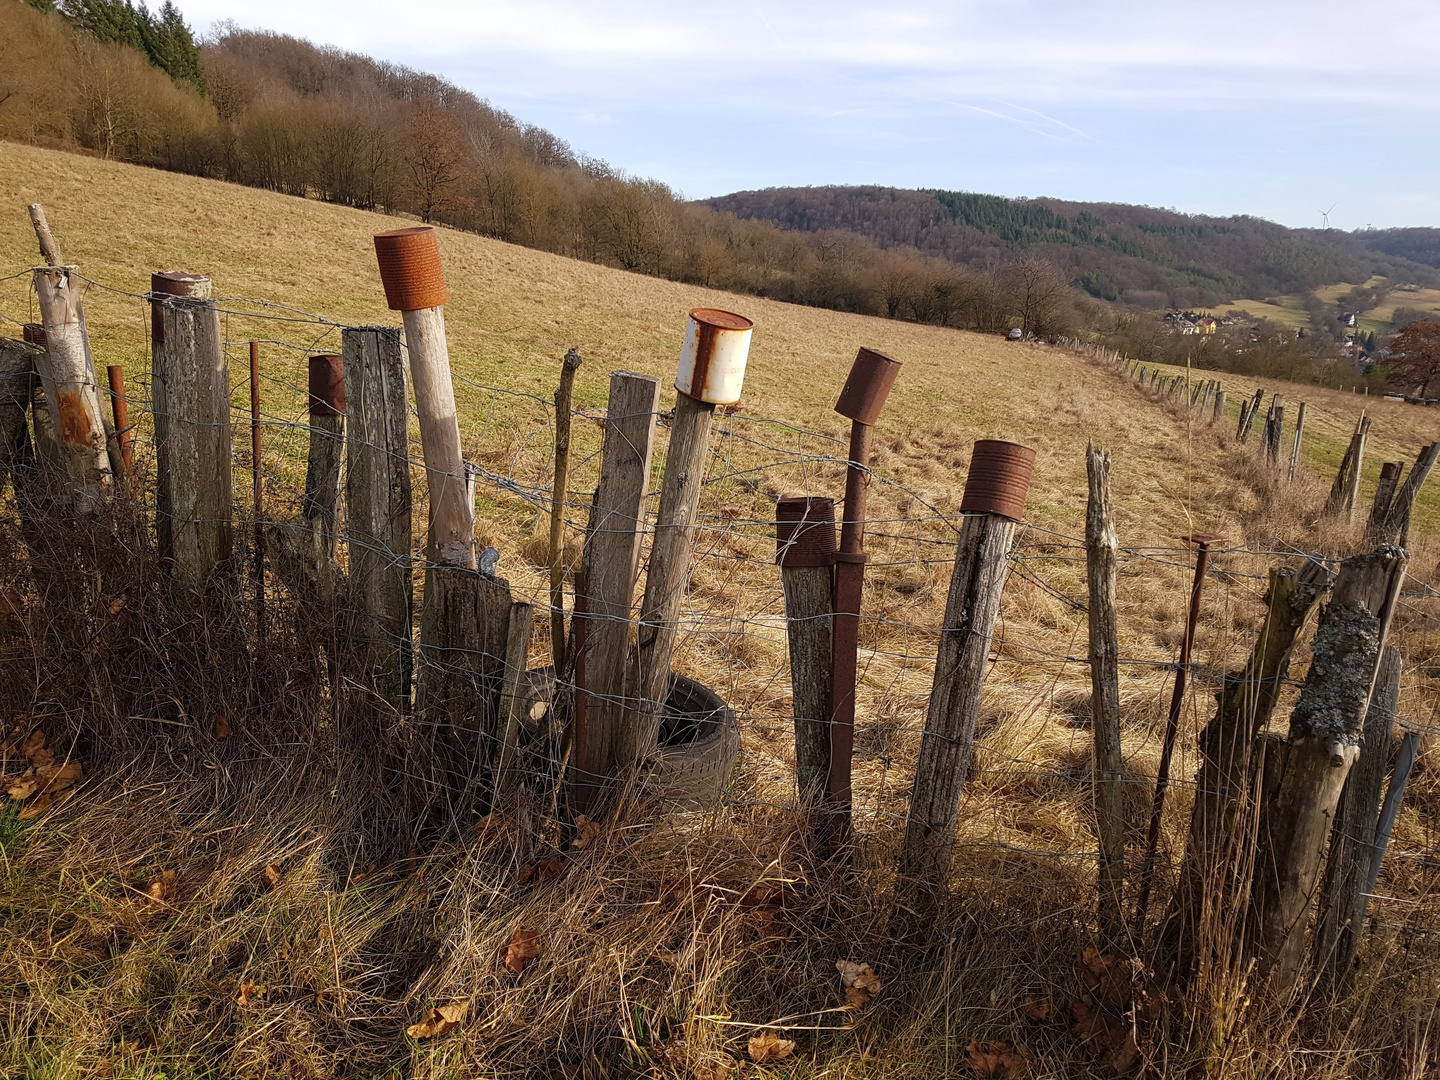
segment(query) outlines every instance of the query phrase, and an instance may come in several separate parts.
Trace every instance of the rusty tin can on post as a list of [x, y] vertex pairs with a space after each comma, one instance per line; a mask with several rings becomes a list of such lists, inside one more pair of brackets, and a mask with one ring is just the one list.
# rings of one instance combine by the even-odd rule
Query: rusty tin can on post
[[901, 368], [901, 362], [887, 355], [865, 347], [861, 347], [835, 407], [837, 413], [855, 422], [870, 426], [876, 423]]
[[835, 504], [833, 498], [814, 496], [794, 496], [779, 499], [776, 506], [776, 563], [783, 568], [807, 568], [833, 565], [836, 547]]
[[345, 397], [343, 356], [339, 354], [316, 354], [308, 358], [308, 389], [309, 413], [313, 416], [342, 416], [345, 412]]
[[449, 297], [435, 230], [428, 226], [398, 229], [373, 235], [377, 258], [388, 307], [392, 310], [422, 310], [448, 304]]
[[1020, 444], [999, 440], [978, 440], [974, 445], [960, 509], [962, 514], [990, 513], [1021, 521], [1036, 458], [1035, 450]]
[[740, 399], [754, 322], [744, 316], [716, 309], [698, 308], [690, 311], [675, 382], [677, 391], [697, 400], [715, 405], [733, 404]]

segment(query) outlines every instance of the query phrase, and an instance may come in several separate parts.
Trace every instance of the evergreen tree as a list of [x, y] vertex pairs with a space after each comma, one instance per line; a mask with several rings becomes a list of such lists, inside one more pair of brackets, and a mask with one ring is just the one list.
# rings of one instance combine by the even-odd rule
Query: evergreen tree
[[171, 0], [167, 0], [156, 15], [152, 15], [142, 1], [138, 9], [128, 0], [59, 0], [59, 9], [66, 17], [101, 41], [127, 45], [144, 53], [153, 65], [163, 70], [177, 82], [187, 82], [203, 93], [207, 90], [199, 49], [188, 26]]

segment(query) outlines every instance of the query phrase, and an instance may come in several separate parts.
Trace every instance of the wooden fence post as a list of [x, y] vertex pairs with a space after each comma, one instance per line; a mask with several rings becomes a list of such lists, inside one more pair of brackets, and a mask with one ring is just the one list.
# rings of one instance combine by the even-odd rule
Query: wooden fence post
[[1365, 716], [1359, 756], [1347, 779], [1335, 815], [1315, 932], [1315, 966], [1325, 972], [1325, 983], [1339, 990], [1347, 981], [1365, 925], [1370, 878], [1384, 777], [1391, 749], [1391, 733], [1398, 705], [1402, 662], [1399, 648], [1387, 645], [1382, 654], [1373, 695]]
[[0, 338], [0, 490], [8, 477], [18, 499], [26, 483], [22, 476], [33, 468], [35, 463], [35, 450], [30, 437], [27, 415], [30, 409], [37, 377], [36, 366], [40, 349], [26, 343], [7, 338]]
[[836, 547], [833, 498], [799, 496], [779, 499], [776, 509], [777, 562], [779, 566], [784, 600], [795, 731], [797, 793], [803, 806], [822, 794], [829, 773], [830, 751], [829, 721], [832, 714], [832, 612], [833, 558]]
[[513, 603], [510, 612], [499, 710], [502, 735], [494, 771], [497, 794], [502, 795], [512, 791], [518, 779], [515, 762], [528, 682], [527, 673], [529, 649], [533, 632], [533, 607], [529, 602], [519, 601]]
[[1330, 603], [1322, 614], [1312, 647], [1315, 658], [1291, 718], [1283, 777], [1268, 813], [1270, 835], [1263, 868], [1257, 872], [1258, 948], [1261, 969], [1283, 990], [1293, 986], [1303, 960], [1309, 909], [1315, 894], [1335, 808], [1348, 775], [1359, 753], [1358, 744], [1391, 614], [1404, 577], [1406, 558], [1401, 548], [1381, 547], [1372, 553], [1350, 557], [1342, 563]]
[[1382, 464], [1370, 515], [1367, 521], [1365, 537], [1368, 543], [1378, 543], [1383, 535], [1383, 525], [1404, 468], [1404, 462], [1386, 462]]
[[1276, 393], [1272, 398], [1264, 429], [1263, 454], [1267, 465], [1277, 469], [1279, 465], [1283, 430], [1284, 400], [1282, 395]]
[[1105, 948], [1120, 948], [1124, 939], [1123, 895], [1124, 883], [1124, 766], [1121, 751], [1118, 670], [1118, 633], [1116, 608], [1118, 541], [1111, 513], [1110, 478], [1111, 454], [1087, 445], [1088, 498], [1086, 524], [1089, 656], [1092, 692], [1091, 703], [1094, 749], [1093, 769], [1099, 853], [1098, 880], [1098, 919]]
[[1224, 417], [1226, 402], [1226, 392], [1222, 389], [1217, 388], [1214, 400], [1214, 406], [1211, 420], [1212, 424], [1219, 422]]
[[618, 766], [625, 771], [638, 767], [657, 750], [657, 737], [671, 677], [671, 661], [677, 639], [680, 615], [690, 575], [690, 558], [715, 406], [740, 400], [753, 325], [750, 319], [730, 312], [701, 308], [690, 311], [675, 385], [677, 394], [637, 631], [635, 656], [628, 675], [630, 705], [619, 747]]
[[914, 780], [900, 870], [904, 876], [940, 879], [948, 868], [957, 812], [971, 760], [991, 642], [1007, 572], [1012, 543], [1023, 509], [1035, 456], [1034, 451], [1017, 444], [977, 441], [960, 506], [965, 518], [961, 527], [938, 650], [932, 692]]
[[1237, 431], [1237, 439], [1242, 443], [1246, 442], [1254, 424], [1259, 408], [1263, 402], [1264, 393], [1263, 388], [1258, 388], [1254, 396], [1242, 410], [1240, 425]]
[[210, 297], [210, 280], [200, 275], [161, 271], [152, 275], [152, 397], [156, 420], [157, 532], [161, 557], [169, 561], [178, 582], [189, 589], [199, 589], [221, 563], [229, 559], [233, 550], [232, 496], [233, 474], [229, 374], [219, 314]]
[[320, 533], [320, 548], [327, 561], [334, 558], [336, 547], [336, 518], [340, 489], [345, 437], [345, 412], [344, 357], [337, 354], [312, 355], [308, 361], [308, 407], [310, 422], [306, 483], [302, 507], [303, 516]]
[[1417, 757], [1420, 733], [1412, 730], [1404, 733], [1396, 759], [1394, 768], [1381, 809], [1375, 835], [1373, 856], [1364, 890], [1368, 894], [1373, 893], [1408, 781]]
[[1363, 459], [1371, 419], [1362, 412], [1338, 470], [1325, 507], [1327, 513], [1345, 512], [1349, 520], [1353, 519], [1363, 467]]
[[1271, 568], [1266, 598], [1266, 615], [1245, 668], [1225, 674], [1215, 714], [1198, 737], [1201, 760], [1182, 869], [1163, 937], [1163, 951], [1182, 975], [1190, 971], [1202, 946], [1218, 957], [1227, 955], [1240, 930], [1250, 886], [1255, 837], [1246, 813], [1258, 758], [1256, 739], [1269, 722], [1288, 675], [1290, 661], [1299, 635], [1331, 583], [1325, 563], [1311, 558], [1298, 572], [1289, 568]]
[[1440, 455], [1440, 443], [1432, 443], [1421, 450], [1408, 476], [1395, 495], [1385, 514], [1381, 528], [1382, 538], [1403, 546], [1407, 545], [1409, 527], [1414, 504], [1421, 488]]
[[346, 328], [342, 333], [347, 422], [345, 486], [350, 602], [356, 616], [352, 634], [362, 645], [361, 671], [391, 705], [402, 714], [410, 711], [413, 658], [413, 585], [411, 569], [412, 500], [407, 426], [408, 416], [405, 368], [398, 330], [382, 327]]
[[600, 476], [585, 553], [584, 620], [585, 646], [585, 724], [577, 729], [571, 755], [569, 781], [571, 810], [593, 817], [611, 794], [616, 748], [624, 713], [625, 678], [640, 548], [640, 530], [654, 444], [660, 380], [652, 376], [617, 370], [611, 376]]
[[1307, 403], [1303, 401], [1299, 404], [1286, 484], [1293, 484], [1295, 474], [1300, 454], [1306, 416]]
[[573, 384], [576, 372], [582, 362], [578, 349], [572, 347], [563, 359], [560, 381], [554, 396], [556, 426], [549, 538], [550, 578], [550, 617], [552, 666], [558, 680], [566, 667], [566, 643], [564, 609], [564, 531], [567, 494]]

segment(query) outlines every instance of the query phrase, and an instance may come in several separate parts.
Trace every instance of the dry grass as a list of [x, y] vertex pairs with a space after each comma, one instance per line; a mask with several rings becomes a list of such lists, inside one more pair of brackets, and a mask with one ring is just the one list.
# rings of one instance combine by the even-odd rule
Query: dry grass
[[[676, 667], [706, 680], [747, 717], [741, 766], [724, 806], [706, 815], [637, 814], [575, 850], [543, 802], [510, 806], [482, 832], [420, 829], [392, 788], [397, 729], [329, 682], [324, 623], [277, 589], [269, 661], [232, 664], [199, 627], [249, 626], [244, 610], [182, 626], [154, 596], [129, 609], [97, 647], [45, 637], [56, 610], [34, 585], [12, 525], [0, 567], [23, 602], [2, 628], [11, 726], [42, 722], [56, 745], [82, 740], [89, 779], [75, 799], [32, 825], [0, 811], [3, 850], [0, 1074], [23, 1076], [693, 1076], [743, 1053], [752, 1026], [790, 1019], [798, 1052], [774, 1072], [797, 1077], [963, 1075], [972, 1037], [1024, 1045], [1036, 1076], [1098, 1073], [1063, 1019], [1027, 1021], [1020, 1002], [1039, 991], [1063, 1009], [1083, 992], [1074, 957], [1095, 933], [1086, 673], [1083, 560], [1068, 539], [1083, 531], [1085, 442], [1112, 448], [1121, 544], [1122, 687], [1133, 854], [1139, 851], [1190, 572], [1174, 537], [1197, 529], [1341, 554], [1359, 538], [1317, 512], [1359, 407], [1376, 416], [1367, 495], [1379, 462], [1440, 435], [1440, 416], [1383, 402], [1276, 384], [1310, 403], [1307, 470], [1286, 489], [1226, 437], [1065, 351], [710, 292], [448, 232], [441, 238], [453, 300], [446, 312], [469, 457], [514, 486], [482, 485], [480, 529], [519, 592], [541, 594], [536, 552], [550, 443], [543, 403], [484, 390], [485, 385], [547, 396], [566, 347], [581, 347], [577, 404], [600, 408], [611, 368], [670, 374], [688, 306], [735, 307], [758, 323], [743, 412], [720, 422], [689, 601], [698, 627], [682, 640]], [[218, 295], [266, 298], [348, 323], [386, 322], [369, 236], [394, 220], [246, 189], [8, 144], [0, 164], [0, 277], [34, 261], [25, 202], [43, 201], [69, 258], [99, 282], [143, 292], [150, 270], [176, 267], [212, 273]], [[857, 854], [850, 868], [815, 864], [802, 845], [804, 811], [794, 803], [788, 674], [768, 506], [775, 493], [840, 491], [835, 445], [794, 429], [841, 435], [833, 400], [860, 343], [906, 362], [877, 434], [856, 763]], [[1018, 566], [1008, 585], [973, 780], [966, 786], [952, 888], [922, 902], [895, 882], [892, 857], [905, 813], [948, 578], [950, 526], [974, 438], [1023, 440], [1039, 452]], [[1283, 1015], [1235, 979], [1205, 1000], [1178, 1001], [1169, 1030], [1149, 1032], [1153, 1067], [1228, 1076], [1421, 1076], [1431, 1056], [1436, 954], [1436, 915], [1434, 870], [1415, 858], [1388, 863], [1360, 1000]], [[1194, 775], [1194, 737], [1220, 675], [1249, 649], [1270, 557], [1235, 551], [1218, 557], [1196, 650], [1203, 667], [1187, 710], [1176, 777]], [[134, 384], [148, 368], [141, 303], [93, 289], [86, 303], [98, 363], [123, 361]], [[1428, 718], [1440, 639], [1419, 598], [1399, 616], [1409, 658], [1403, 715]], [[1428, 746], [1394, 844], [1405, 855], [1433, 848], [1440, 779]], [[267, 411], [300, 420], [303, 353], [267, 346]], [[302, 431], [270, 432], [271, 513], [283, 516], [303, 449]], [[869, 961], [886, 984], [877, 1003], [849, 1023], [834, 962]], [[233, 304], [228, 336], [336, 346], [321, 326], [262, 322]], [[105, 595], [148, 596], [143, 530], [99, 586]], [[403, 1034], [432, 1004], [469, 1003], [460, 1032], [419, 1043]], [[579, 423], [572, 524], [593, 487], [599, 426]], [[504, 947], [518, 928], [538, 931], [542, 954], [522, 976], [503, 967]], [[1428, 582], [1440, 502], [1429, 497], [1418, 519], [1414, 568]], [[1166, 817], [1166, 852], [1177, 851], [1189, 804], [1181, 782]], [[0, 284], [0, 313], [20, 318], [27, 306], [23, 281]], [[522, 868], [554, 856], [567, 868], [559, 880], [520, 880]], [[142, 894], [167, 869], [176, 891], [158, 903]], [[207, 733], [222, 712], [241, 734], [220, 744]], [[1225, 379], [1233, 403], [1259, 385]]]

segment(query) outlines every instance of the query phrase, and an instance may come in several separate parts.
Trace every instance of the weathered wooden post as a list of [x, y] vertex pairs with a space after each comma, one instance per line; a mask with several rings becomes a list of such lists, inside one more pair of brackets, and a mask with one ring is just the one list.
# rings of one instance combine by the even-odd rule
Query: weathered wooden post
[[1378, 543], [1383, 535], [1384, 522], [1400, 480], [1404, 467], [1404, 462], [1387, 462], [1382, 464], [1370, 515], [1367, 522], [1365, 537], [1368, 543]]
[[1254, 396], [1242, 409], [1239, 427], [1237, 431], [1237, 440], [1243, 443], [1247, 441], [1260, 407], [1263, 402], [1264, 393], [1263, 388], [1258, 388]]
[[[319, 534], [318, 548], [326, 564], [336, 556], [336, 515], [339, 498], [345, 437], [345, 409], [344, 357], [339, 354], [318, 354], [308, 358], [309, 447], [305, 490], [302, 506], [303, 516]], [[323, 573], [326, 568], [323, 564], [316, 570]]]
[[1353, 521], [1363, 467], [1363, 460], [1371, 419], [1362, 412], [1357, 422], [1356, 428], [1339, 467], [1325, 506], [1326, 513], [1346, 512], [1348, 520]]
[[253, 562], [257, 640], [263, 645], [266, 633], [265, 606], [265, 536], [263, 517], [263, 452], [260, 411], [261, 407], [259, 360], [259, 342], [251, 340], [249, 344], [249, 379], [253, 521]]
[[1402, 662], [1399, 648], [1388, 645], [1382, 654], [1373, 695], [1365, 715], [1359, 756], [1345, 783], [1335, 815], [1315, 932], [1314, 954], [1316, 967], [1324, 972], [1328, 986], [1337, 989], [1346, 983], [1364, 930], [1381, 797], [1391, 745], [1391, 733], [1398, 706]]
[[507, 582], [479, 574], [474, 541], [474, 512], [462, 450], [444, 323], [444, 308], [448, 294], [434, 229], [420, 226], [375, 234], [374, 243], [388, 307], [401, 311], [426, 474], [430, 513], [427, 549], [434, 559], [427, 567], [420, 635], [421, 661], [416, 704], [437, 752], [435, 780], [448, 788], [451, 813], [456, 812], [455, 798], [480, 795], [474, 785], [485, 768], [494, 763], [500, 733], [497, 729], [498, 683], [503, 668], [512, 600]]
[[1118, 540], [1112, 517], [1110, 487], [1110, 453], [1087, 445], [1087, 472], [1089, 487], [1086, 522], [1089, 657], [1092, 690], [1091, 703], [1094, 750], [1093, 770], [1099, 855], [1098, 876], [1098, 914], [1102, 940], [1107, 948], [1119, 948], [1124, 938], [1123, 900], [1124, 878], [1124, 767], [1121, 752], [1118, 669], [1117, 578]]
[[575, 657], [577, 680], [584, 674], [584, 720], [577, 718], [569, 766], [570, 806], [573, 812], [594, 816], [612, 793], [617, 747], [623, 720], [627, 653], [632, 635], [634, 594], [639, 569], [640, 529], [645, 495], [649, 485], [660, 381], [652, 376], [617, 370], [611, 376], [600, 476], [584, 553], [584, 593], [577, 592], [577, 609], [583, 604], [583, 614], [575, 618], [577, 651], [583, 634], [584, 653]]
[[902, 875], [939, 878], [947, 868], [960, 799], [970, 765], [992, 635], [1007, 574], [1013, 539], [1023, 512], [1035, 459], [1033, 449], [1007, 442], [984, 440], [976, 442], [960, 508], [965, 516], [957, 543], [957, 550], [937, 656], [932, 692], [914, 781], [901, 865]]
[[1372, 553], [1350, 557], [1342, 563], [1330, 603], [1323, 613], [1311, 648], [1315, 658], [1291, 718], [1283, 778], [1268, 812], [1269, 841], [1263, 866], [1257, 872], [1258, 931], [1257, 944], [1261, 969], [1283, 990], [1292, 987], [1304, 957], [1307, 925], [1336, 806], [1349, 773], [1359, 753], [1359, 742], [1391, 616], [1404, 576], [1406, 557], [1402, 549], [1382, 546]]
[[834, 500], [822, 497], [798, 496], [779, 499], [776, 508], [776, 561], [780, 566], [791, 674], [792, 706], [795, 728], [797, 793], [803, 805], [824, 792], [829, 773], [830, 750], [829, 719], [833, 713], [831, 672], [832, 656], [832, 595], [835, 545]]
[[1384, 539], [1405, 547], [1408, 542], [1408, 534], [1413, 507], [1422, 486], [1440, 455], [1440, 443], [1433, 443], [1421, 449], [1407, 479], [1399, 488], [1386, 511], [1380, 531]]
[[1391, 777], [1381, 808], [1373, 846], [1373, 855], [1363, 893], [1373, 894], [1378, 877], [1408, 781], [1417, 757], [1420, 737], [1420, 731], [1411, 730], [1404, 732]]
[[901, 368], [902, 362], [878, 351], [861, 346], [839, 396], [835, 411], [851, 420], [851, 428], [841, 533], [835, 559], [833, 596], [829, 767], [824, 804], [826, 818], [821, 824], [821, 845], [837, 849], [849, 839], [851, 816], [853, 742], [856, 697], [858, 637], [865, 565], [864, 538], [869, 481], [870, 436]]
[[1267, 465], [1272, 468], [1278, 468], [1279, 464], [1283, 429], [1284, 401], [1282, 394], [1274, 394], [1272, 398], [1263, 433], [1263, 453]]
[[159, 551], [180, 584], [191, 590], [201, 588], [219, 565], [231, 557], [233, 549], [232, 499], [233, 479], [229, 372], [219, 314], [210, 297], [211, 282], [208, 277], [180, 272], [152, 273], [150, 297], [152, 325], [152, 390], [156, 435], [157, 507], [156, 527]]
[[412, 498], [407, 427], [408, 413], [404, 359], [398, 330], [382, 327], [346, 328], [342, 333], [347, 422], [345, 486], [350, 605], [354, 613], [351, 635], [360, 646], [357, 657], [360, 673], [399, 714], [410, 711], [413, 658], [412, 630], [413, 590], [411, 567]]
[[1255, 836], [1248, 826], [1252, 778], [1259, 759], [1255, 740], [1268, 723], [1287, 679], [1291, 657], [1301, 631], [1330, 585], [1330, 573], [1323, 562], [1310, 558], [1299, 571], [1281, 567], [1270, 570], [1265, 618], [1245, 668], [1225, 674], [1216, 712], [1199, 736], [1201, 763], [1182, 869], [1164, 935], [1165, 952], [1183, 974], [1190, 970], [1203, 943], [1218, 957], [1228, 956], [1234, 938], [1202, 942], [1202, 928], [1220, 923], [1236, 934], [1248, 899]]
[[494, 773], [497, 795], [504, 795], [513, 789], [518, 779], [515, 763], [528, 683], [527, 674], [528, 657], [533, 630], [533, 607], [529, 602], [517, 601], [511, 605], [499, 709], [502, 735]]
[[675, 384], [677, 395], [637, 632], [636, 654], [630, 671], [632, 708], [624, 728], [620, 767], [633, 770], [654, 752], [661, 718], [668, 690], [681, 610], [690, 574], [690, 556], [715, 406], [739, 402], [753, 329], [750, 319], [730, 312], [703, 308], [690, 311]]
[[573, 384], [576, 372], [581, 364], [581, 356], [576, 348], [571, 348], [564, 357], [559, 384], [554, 396], [555, 427], [554, 465], [549, 527], [550, 613], [552, 666], [558, 677], [566, 668], [564, 602], [564, 543], [565, 511], [567, 494]]
[[0, 489], [7, 478], [11, 481], [18, 501], [24, 485], [23, 475], [33, 469], [35, 458], [27, 417], [31, 407], [37, 374], [35, 369], [39, 350], [30, 344], [0, 337]]
[[1303, 401], [1299, 404], [1287, 479], [1287, 484], [1293, 484], [1301, 448], [1306, 416], [1307, 403]]
[[1182, 641], [1162, 745], [1147, 837], [1145, 859], [1142, 865], [1135, 920], [1137, 938], [1142, 935], [1154, 876], [1165, 800], [1170, 778], [1170, 767], [1180, 722], [1188, 679], [1190, 658], [1198, 622], [1202, 592], [1212, 546], [1224, 541], [1225, 537], [1213, 534], [1192, 534], [1181, 539], [1196, 545], [1196, 560], [1185, 630]]
[[1213, 411], [1211, 419], [1212, 425], [1219, 422], [1224, 417], [1226, 402], [1226, 392], [1217, 385], [1217, 389], [1215, 394]]

